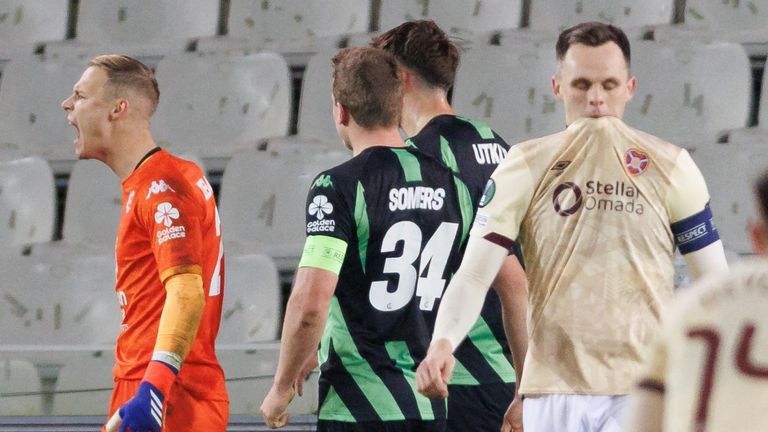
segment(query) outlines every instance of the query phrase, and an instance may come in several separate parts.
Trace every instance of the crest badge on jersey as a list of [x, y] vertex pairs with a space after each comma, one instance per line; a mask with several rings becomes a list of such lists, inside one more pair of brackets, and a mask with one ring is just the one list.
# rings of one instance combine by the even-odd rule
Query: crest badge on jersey
[[636, 149], [629, 149], [625, 154], [625, 166], [628, 172], [633, 175], [640, 175], [644, 173], [647, 169], [650, 163], [650, 160], [647, 154], [643, 152]]
[[487, 183], [483, 194], [480, 199], [479, 206], [480, 208], [485, 207], [489, 203], [490, 203], [493, 198], [495, 194], [495, 182], [491, 177]]

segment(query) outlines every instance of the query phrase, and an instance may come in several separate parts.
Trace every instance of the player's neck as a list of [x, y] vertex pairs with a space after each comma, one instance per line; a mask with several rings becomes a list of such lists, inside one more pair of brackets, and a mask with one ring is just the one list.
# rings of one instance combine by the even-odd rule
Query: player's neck
[[353, 156], [356, 156], [365, 150], [371, 147], [381, 146], [390, 147], [404, 147], [405, 145], [396, 127], [392, 127], [371, 129], [367, 129], [356, 127], [349, 130], [349, 139], [351, 144]]
[[434, 117], [447, 114], [454, 115], [454, 111], [447, 100], [447, 93], [442, 90], [414, 90], [405, 94], [404, 99], [401, 125], [407, 136], [411, 137], [419, 133]]
[[134, 129], [124, 130], [116, 134], [111, 151], [107, 156], [106, 164], [114, 171], [122, 183], [136, 168], [139, 163], [149, 151], [157, 146], [148, 128], [132, 128]]

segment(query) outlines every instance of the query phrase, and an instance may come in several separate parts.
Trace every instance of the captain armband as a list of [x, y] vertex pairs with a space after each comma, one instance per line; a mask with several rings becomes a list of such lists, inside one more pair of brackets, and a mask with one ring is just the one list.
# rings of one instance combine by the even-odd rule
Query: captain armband
[[682, 254], [686, 254], [697, 251], [719, 240], [719, 234], [714, 224], [711, 210], [708, 203], [702, 211], [677, 222], [672, 223], [670, 227], [675, 239], [675, 243]]
[[340, 271], [345, 258], [347, 247], [347, 242], [334, 237], [319, 235], [312, 235], [307, 237], [299, 267], [311, 267], [326, 270], [338, 275]]

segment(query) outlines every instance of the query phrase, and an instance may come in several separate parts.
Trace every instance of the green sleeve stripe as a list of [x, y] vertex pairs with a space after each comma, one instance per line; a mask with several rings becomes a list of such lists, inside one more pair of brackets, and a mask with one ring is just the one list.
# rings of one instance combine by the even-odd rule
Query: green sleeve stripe
[[459, 173], [459, 169], [457, 161], [455, 155], [450, 147], [448, 140], [441, 135], [440, 140], [441, 154], [443, 163], [448, 167], [455, 173]]
[[[345, 322], [337, 297], [333, 295], [330, 306], [328, 318], [321, 343], [321, 350], [320, 359], [327, 361], [328, 357], [328, 350], [331, 342], [342, 363], [366, 397], [382, 421], [403, 420], [406, 419], [394, 396], [380, 377], [375, 372], [370, 364], [359, 352]], [[319, 418], [324, 419], [324, 414], [321, 409]]]
[[479, 381], [473, 376], [459, 360], [460, 359], [455, 359], [455, 365], [453, 373], [451, 380], [449, 384], [452, 385], [480, 385]]
[[367, 207], [364, 194], [364, 189], [361, 182], [358, 182], [356, 192], [354, 216], [357, 229], [358, 249], [363, 274], [366, 272], [366, 263], [367, 249], [370, 232], [369, 231], [369, 222], [367, 212]]
[[397, 368], [401, 370], [415, 397], [422, 420], [434, 420], [435, 418], [432, 408], [431, 401], [416, 390], [415, 367], [415, 362], [411, 356], [407, 344], [403, 341], [390, 341], [385, 343], [385, 347], [390, 357], [395, 363]]
[[392, 150], [398, 158], [399, 161], [403, 169], [405, 177], [407, 182], [413, 182], [422, 181], [421, 169], [417, 158], [405, 149], [399, 148], [393, 148]]
[[349, 422], [355, 422], [356, 420], [346, 405], [336, 392], [333, 386], [330, 386], [328, 393], [322, 403], [320, 410], [322, 414], [322, 419], [325, 420]]
[[342, 266], [346, 254], [347, 246], [347, 242], [337, 238], [321, 235], [312, 235], [307, 237], [300, 262], [298, 267], [312, 267], [327, 270], [338, 275]]
[[462, 235], [460, 245], [464, 246], [473, 223], [475, 210], [469, 189], [463, 181], [454, 175], [454, 182], [457, 189], [461, 214], [462, 216]]
[[486, 361], [497, 374], [502, 381], [506, 383], [511, 383], [516, 381], [514, 368], [509, 360], [504, 353], [501, 345], [486, 322], [481, 316], [470, 331], [468, 335], [468, 341], [471, 341], [482, 354]]
[[456, 117], [463, 121], [470, 123], [476, 130], [482, 139], [490, 140], [488, 139], [494, 139], [494, 133], [492, 129], [485, 123], [481, 121], [474, 120], [459, 116]]

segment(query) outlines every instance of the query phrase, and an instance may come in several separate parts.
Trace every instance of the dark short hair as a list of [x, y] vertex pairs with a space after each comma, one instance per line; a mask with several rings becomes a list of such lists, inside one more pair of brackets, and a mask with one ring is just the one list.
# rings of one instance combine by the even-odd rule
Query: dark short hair
[[400, 63], [410, 70], [414, 72], [429, 86], [442, 88], [447, 91], [453, 86], [460, 55], [457, 47], [437, 25], [433, 20], [419, 20], [406, 22], [378, 36], [371, 42], [372, 46], [391, 52]]
[[118, 55], [113, 54], [97, 56], [89, 61], [88, 66], [100, 68], [106, 72], [108, 79], [107, 83], [114, 95], [119, 96], [123, 95], [124, 90], [135, 91], [140, 95], [148, 99], [150, 103], [150, 115], [155, 111], [159, 101], [159, 88], [153, 71], [147, 66], [135, 59], [124, 55]]
[[570, 47], [574, 44], [581, 44], [592, 47], [597, 47], [609, 42], [615, 42], [621, 50], [628, 67], [631, 65], [631, 54], [630, 43], [625, 33], [618, 27], [612, 25], [599, 22], [586, 22], [568, 28], [561, 32], [556, 43], [556, 57], [558, 61], [562, 61]]
[[372, 129], [378, 127], [399, 126], [402, 106], [402, 84], [397, 64], [393, 56], [389, 53], [380, 49], [371, 47], [344, 48], [332, 58], [333, 70], [333, 96], [350, 114], [357, 124], [366, 129]]

